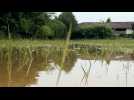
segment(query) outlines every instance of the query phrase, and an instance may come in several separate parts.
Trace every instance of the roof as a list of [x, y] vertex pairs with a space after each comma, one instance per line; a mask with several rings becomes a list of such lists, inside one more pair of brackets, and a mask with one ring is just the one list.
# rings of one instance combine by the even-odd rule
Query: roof
[[128, 29], [132, 29], [132, 24], [133, 26], [134, 22], [113, 22], [107, 23], [93, 22], [84, 22], [86, 23], [81, 23], [78, 25], [88, 25], [101, 24], [105, 24], [112, 27], [114, 29], [125, 29], [123, 28]]

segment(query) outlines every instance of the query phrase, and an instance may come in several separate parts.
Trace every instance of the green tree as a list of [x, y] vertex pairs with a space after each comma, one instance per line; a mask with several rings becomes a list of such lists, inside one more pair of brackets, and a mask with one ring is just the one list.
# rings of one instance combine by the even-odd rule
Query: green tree
[[66, 25], [65, 27], [64, 23], [57, 19], [55, 19], [53, 20], [48, 23], [48, 27], [49, 25], [54, 32], [55, 36], [55, 38], [62, 38], [66, 36]]
[[111, 18], [108, 18], [106, 21], [106, 23], [110, 23], [111, 22]]
[[41, 27], [47, 24], [50, 20], [50, 16], [45, 12], [41, 12], [41, 13], [36, 12], [32, 14], [34, 14], [34, 15], [32, 19], [33, 23], [32, 28], [32, 32], [34, 38], [35, 36], [35, 35], [40, 28]]
[[50, 16], [51, 18], [50, 14], [49, 16], [47, 12], [21, 12], [19, 19], [19, 24], [20, 22], [19, 27], [19, 32], [21, 32], [21, 35], [28, 35], [25, 33], [29, 33], [32, 38], [36, 38], [36, 36], [39, 30], [41, 29], [39, 28], [47, 24], [50, 20]]
[[36, 34], [37, 37], [40, 38], [44, 39], [53, 38], [54, 37], [54, 33], [52, 29], [48, 26], [46, 25], [42, 25], [44, 26], [41, 26], [38, 30]]
[[87, 27], [86, 25], [85, 29], [83, 26], [80, 30], [80, 33], [82, 38], [96, 39], [98, 39], [111, 38], [112, 36], [112, 29], [111, 28], [104, 25], [92, 25]]
[[15, 37], [15, 35], [25, 36], [28, 32], [29, 33], [34, 37], [35, 34], [40, 27], [47, 24], [51, 19], [50, 18], [52, 14], [48, 14], [47, 12], [1, 12], [0, 15], [0, 32], [2, 33], [10, 39], [14, 37]]
[[61, 20], [66, 26], [68, 31], [69, 29], [70, 23], [72, 23], [72, 32], [74, 32], [78, 30], [78, 24], [76, 19], [75, 18], [75, 17], [72, 12], [64, 12], [60, 14], [59, 17], [60, 22]]
[[24, 18], [23, 17], [20, 21], [20, 30], [26, 33], [28, 33], [30, 31], [32, 24], [31, 20]]
[[[9, 12], [4, 12], [6, 13], [1, 13], [0, 16], [0, 24], [1, 22], [0, 26], [1, 30], [6, 34], [7, 33], [8, 38], [11, 39], [11, 37], [15, 31], [16, 29], [16, 24], [15, 13]], [[16, 14], [17, 14], [17, 13], [16, 12]]]

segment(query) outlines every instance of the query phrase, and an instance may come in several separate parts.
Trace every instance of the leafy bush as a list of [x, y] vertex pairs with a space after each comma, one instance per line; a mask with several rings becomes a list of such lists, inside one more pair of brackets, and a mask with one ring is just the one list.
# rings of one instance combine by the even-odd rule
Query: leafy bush
[[0, 39], [6, 38], [6, 36], [4, 32], [2, 31], [0, 31]]
[[44, 25], [40, 27], [38, 31], [37, 29], [36, 36], [38, 38], [46, 39], [49, 38], [53, 38], [54, 37], [54, 33], [52, 29], [48, 26], [46, 25]]
[[63, 12], [60, 14], [58, 19], [66, 25], [67, 29], [68, 30], [69, 30], [70, 24], [71, 22], [72, 24], [72, 32], [75, 32], [76, 31], [78, 27], [78, 23], [73, 13], [71, 12]]
[[65, 35], [66, 31], [66, 27], [63, 22], [60, 21], [56, 19], [51, 21], [47, 24], [54, 32], [55, 38], [61, 38], [65, 37], [66, 33]]
[[134, 38], [134, 33], [130, 34], [120, 34], [119, 38], [120, 37], [127, 38]]
[[128, 34], [128, 38], [133, 38], [134, 40], [134, 31], [132, 34]]
[[81, 28], [79, 32], [80, 35], [84, 38], [91, 38], [98, 39], [111, 38], [112, 36], [112, 29], [109, 27], [102, 25], [97, 25], [88, 27], [84, 28]]
[[21, 33], [22, 32], [27, 32], [25, 33], [29, 32], [32, 26], [32, 22], [29, 20], [25, 18], [22, 18], [20, 21], [20, 26], [19, 24], [20, 28]]

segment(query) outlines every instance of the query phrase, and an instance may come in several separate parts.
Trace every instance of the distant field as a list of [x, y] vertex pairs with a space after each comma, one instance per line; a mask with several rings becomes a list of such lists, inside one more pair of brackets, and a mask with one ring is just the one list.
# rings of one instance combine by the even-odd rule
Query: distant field
[[[106, 48], [110, 50], [112, 49], [113, 50], [120, 50], [126, 52], [133, 52], [134, 50], [134, 40], [132, 39], [126, 39], [122, 38], [124, 39], [115, 39], [111, 40], [107, 39], [108, 40], [104, 39], [106, 40], [71, 40], [70, 43], [71, 44], [83, 45], [90, 46], [99, 46], [103, 48]], [[12, 47], [22, 48], [27, 47], [39, 47], [52, 46], [63, 47], [65, 42], [65, 40], [26, 40], [22, 39], [24, 40], [0, 40], [0, 48], [5, 48], [9, 46]]]

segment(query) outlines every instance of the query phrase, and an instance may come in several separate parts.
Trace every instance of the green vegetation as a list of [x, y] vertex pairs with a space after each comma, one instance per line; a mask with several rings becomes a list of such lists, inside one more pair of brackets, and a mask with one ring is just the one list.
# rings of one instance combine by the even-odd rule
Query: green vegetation
[[105, 21], [108, 23], [110, 23], [111, 22], [111, 18], [109, 18]]
[[67, 28], [67, 30], [69, 30], [70, 24], [71, 22], [72, 24], [72, 33], [73, 33], [78, 30], [78, 24], [72, 12], [64, 12], [59, 16], [59, 20], [65, 24]]
[[78, 38], [79, 36], [79, 38], [88, 39], [100, 39], [111, 38], [112, 36], [112, 29], [111, 28], [104, 25], [96, 25], [92, 26], [85, 26], [83, 27], [82, 25], [79, 31], [79, 35], [77, 34], [75, 34], [74, 38]]
[[63, 38], [65, 38], [66, 34], [66, 29], [67, 31], [65, 24], [57, 19], [55, 19], [51, 21], [48, 23], [48, 26], [53, 30], [54, 34], [54, 36], [53, 37], [58, 39]]
[[[106, 48], [110, 50], [119, 50], [125, 52], [133, 52], [134, 48], [134, 41], [133, 39], [121, 38], [119, 39], [110, 39], [112, 40], [108, 39], [94, 40], [71, 40], [69, 45], [71, 46], [73, 45], [77, 47], [75, 48], [78, 48], [84, 46], [84, 44], [86, 48], [86, 45], [88, 49], [88, 45], [90, 47], [99, 47]], [[20, 40], [0, 40], [0, 48], [8, 48], [7, 44], [8, 45], [10, 42], [10, 47], [21, 48], [25, 48], [32, 47], [30, 48], [45, 47], [43, 48], [47, 47], [51, 47], [64, 48], [64, 46], [66, 42], [63, 40], [36, 40], [22, 39]], [[78, 47], [77, 46], [78, 44]], [[83, 48], [84, 50], [84, 47]]]
[[[55, 13], [43, 12], [2, 12], [0, 15], [0, 38], [17, 39], [19, 38], [24, 39], [54, 39], [66, 39], [69, 28], [70, 23], [72, 23], [72, 34], [70, 38], [73, 39], [101, 39], [112, 38], [116, 38], [114, 37], [113, 37], [113, 33], [111, 27], [109, 27], [108, 28], [107, 23], [111, 22], [110, 18], [108, 18], [106, 22], [103, 22], [103, 24], [93, 25], [79, 25], [75, 17], [72, 12], [63, 12], [58, 16], [59, 17], [55, 16]], [[132, 35], [126, 36], [126, 35], [124, 36], [119, 36], [122, 37], [133, 38], [134, 36]]]
[[[69, 27], [70, 26], [68, 26], [71, 22], [73, 27], [72, 29], [74, 33], [75, 32], [77, 27], [78, 27], [78, 24], [73, 15], [72, 12], [63, 12], [59, 17], [55, 17], [55, 15], [54, 13], [42, 12], [5, 12], [0, 14], [0, 37], [3, 38], [7, 38], [11, 39], [21, 38], [26, 39], [24, 38], [30, 39], [28, 38], [37, 39], [54, 39], [61, 38], [59, 39], [66, 38], [67, 34], [67, 31]], [[56, 18], [53, 18], [54, 17]]]
[[[110, 64], [111, 59], [115, 57], [122, 56], [127, 58], [134, 57], [134, 34], [125, 34], [115, 37], [111, 28], [105, 25], [112, 21], [109, 17], [106, 22], [102, 22], [105, 24], [92, 25], [88, 26], [89, 25], [82, 26], [78, 24], [72, 12], [64, 12], [59, 15], [59, 17], [55, 17], [55, 13], [41, 12], [6, 12], [4, 13], [0, 13], [0, 65], [3, 68], [7, 68], [4, 74], [8, 72], [7, 80], [8, 86], [14, 81], [13, 74], [16, 78], [17, 74], [15, 73], [20, 73], [22, 78], [26, 77], [29, 82], [33, 74], [33, 79], [36, 74], [36, 70], [41, 70], [41, 69], [49, 71], [49, 70], [53, 70], [54, 67], [49, 65], [53, 61], [55, 67], [59, 70], [57, 81], [57, 85], [60, 80], [61, 73], [64, 71], [67, 73], [73, 68], [78, 57], [80, 58], [92, 60], [92, 59], [96, 61], [97, 59], [101, 60], [105, 60], [107, 64]], [[91, 62], [88, 69], [85, 69], [84, 66], [81, 66], [84, 73], [84, 75], [81, 81], [85, 80], [85, 84], [87, 83], [91, 68]], [[19, 82], [17, 83], [23, 83]]]
[[49, 26], [45, 25], [43, 26], [41, 26], [36, 33], [36, 37], [41, 39], [45, 39], [46, 37], [46, 39], [54, 37], [54, 32], [53, 31]]

